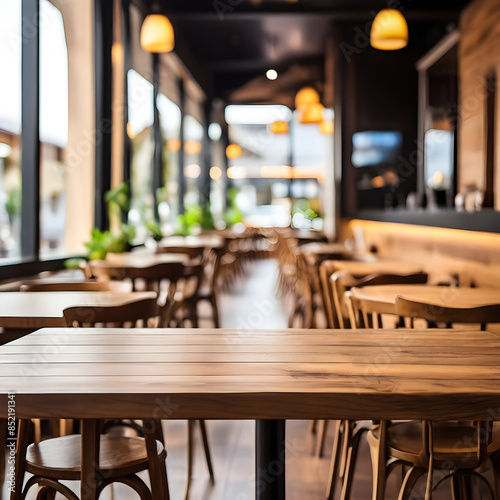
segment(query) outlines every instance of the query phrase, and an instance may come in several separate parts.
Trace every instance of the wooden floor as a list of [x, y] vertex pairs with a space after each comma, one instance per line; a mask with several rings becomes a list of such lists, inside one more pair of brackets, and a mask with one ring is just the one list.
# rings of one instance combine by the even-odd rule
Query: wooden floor
[[[196, 436], [196, 452], [189, 499], [194, 500], [253, 500], [255, 496], [254, 471], [254, 433], [255, 423], [251, 421], [208, 421], [207, 425], [215, 475], [215, 484], [210, 484], [198, 428]], [[287, 326], [287, 318], [282, 305], [276, 296], [275, 287], [277, 269], [274, 262], [259, 262], [252, 267], [251, 272], [229, 295], [223, 297], [221, 302], [221, 319], [223, 327], [239, 328], [242, 332], [254, 328], [282, 328]], [[329, 466], [329, 458], [333, 440], [334, 425], [330, 426], [325, 447], [325, 458], [314, 457], [315, 436], [308, 431], [308, 421], [288, 421], [287, 426], [287, 457], [286, 461], [287, 487], [287, 500], [324, 500]], [[167, 468], [172, 500], [183, 500], [186, 482], [186, 454], [187, 424], [185, 420], [164, 422], [165, 437], [168, 451]], [[367, 445], [364, 441], [360, 451], [352, 500], [369, 500], [371, 496], [371, 465]], [[131, 500], [137, 497], [124, 486], [116, 485], [113, 490], [105, 491], [101, 498], [105, 500]], [[387, 499], [396, 499], [396, 476], [388, 484]], [[449, 487], [445, 486], [434, 496], [434, 500], [450, 499]], [[424, 493], [420, 492], [415, 498], [422, 498]], [[35, 499], [35, 490], [28, 498]], [[4, 500], [8, 498], [4, 488]], [[336, 499], [341, 492], [337, 490]], [[147, 472], [144, 476], [147, 482]]]

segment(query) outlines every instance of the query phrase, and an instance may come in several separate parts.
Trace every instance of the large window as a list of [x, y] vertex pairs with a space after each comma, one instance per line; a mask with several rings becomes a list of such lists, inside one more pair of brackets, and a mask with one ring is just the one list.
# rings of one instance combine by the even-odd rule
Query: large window
[[[294, 227], [322, 229], [322, 188], [326, 170], [332, 161], [332, 133], [330, 127], [324, 128], [315, 124], [301, 124], [298, 113], [284, 106], [274, 105], [232, 105], [226, 107], [225, 115], [229, 128], [229, 142], [240, 146], [237, 153], [229, 159], [228, 178], [232, 185], [239, 191], [236, 196], [238, 207], [244, 214], [246, 222], [253, 225], [282, 226], [292, 223]], [[324, 110], [323, 117], [326, 124], [333, 125], [333, 118], [331, 110]]]
[[[83, 240], [88, 238], [93, 222], [93, 175], [95, 135], [93, 85], [93, 1], [63, 2], [57, 8], [50, 0], [40, 0], [39, 45], [39, 78], [40, 100], [39, 113], [35, 111], [26, 119], [39, 120], [40, 162], [40, 184], [32, 187], [40, 191], [39, 221], [35, 221], [27, 214], [21, 214], [23, 191], [37, 176], [28, 176], [21, 181], [21, 91], [22, 87], [21, 60], [21, 49], [33, 32], [32, 22], [23, 24], [29, 32], [21, 33], [21, 0], [0, 0], [0, 116], [0, 259], [5, 263], [10, 259], [18, 260], [21, 254], [29, 253], [34, 259], [68, 255], [83, 252]], [[40, 226], [39, 254], [31, 255], [32, 248], [21, 251], [21, 225], [34, 233], [38, 222]], [[25, 81], [37, 73], [34, 69], [26, 68]]]
[[158, 197], [159, 205], [158, 209], [160, 221], [164, 235], [175, 232], [176, 228], [176, 220], [178, 213], [179, 181], [178, 176], [178, 172], [180, 141], [181, 112], [178, 106], [163, 94], [159, 94], [157, 100], [163, 143], [163, 180], [164, 186]]
[[21, 81], [21, 48], [20, 37], [21, 15], [21, 0], [0, 0], [0, 261], [20, 257], [21, 201], [21, 99], [20, 95]]
[[64, 162], [63, 153], [68, 144], [68, 54], [64, 24], [61, 12], [47, 0], [40, 0], [42, 21], [40, 28], [40, 134], [41, 147], [40, 204], [40, 250], [42, 255], [65, 253], [66, 204], [66, 173], [67, 167]]
[[199, 193], [199, 179], [201, 174], [202, 154], [203, 126], [191, 115], [186, 115], [184, 122], [184, 153], [184, 175], [186, 179], [186, 184], [185, 203], [186, 207], [200, 204]]
[[147, 235], [146, 222], [154, 220], [154, 199], [152, 191], [152, 185], [154, 146], [153, 128], [154, 114], [153, 85], [134, 70], [129, 70], [128, 75], [128, 112], [129, 120], [127, 128], [129, 137], [132, 142], [131, 169], [131, 206], [129, 216], [129, 221], [136, 229], [136, 237], [138, 242], [144, 242]]

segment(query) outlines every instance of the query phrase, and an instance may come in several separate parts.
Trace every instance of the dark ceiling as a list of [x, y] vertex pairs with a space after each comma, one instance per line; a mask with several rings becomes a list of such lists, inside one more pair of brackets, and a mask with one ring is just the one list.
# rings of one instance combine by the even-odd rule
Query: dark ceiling
[[[378, 11], [389, 6], [395, 6], [403, 12], [408, 21], [410, 30], [410, 43], [415, 38], [422, 46], [422, 54], [440, 39], [451, 25], [456, 24], [461, 11], [470, 0], [160, 0], [160, 8], [171, 19], [176, 35], [176, 50], [185, 63], [206, 90], [216, 97], [235, 102], [281, 102], [280, 93], [289, 94], [289, 90], [314, 81], [323, 81], [324, 57], [333, 22], [351, 24], [363, 31]], [[264, 76], [269, 67], [278, 70], [280, 77], [271, 87]], [[154, 0], [132, 0], [145, 10], [149, 10]]]

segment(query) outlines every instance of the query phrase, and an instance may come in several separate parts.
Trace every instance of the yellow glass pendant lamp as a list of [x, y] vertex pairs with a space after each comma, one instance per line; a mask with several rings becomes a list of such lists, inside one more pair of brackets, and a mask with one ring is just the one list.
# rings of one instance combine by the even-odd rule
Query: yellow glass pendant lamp
[[319, 129], [322, 134], [328, 135], [332, 135], [334, 131], [334, 125], [333, 121], [329, 120], [323, 120], [319, 125]]
[[408, 30], [408, 26], [405, 18], [401, 12], [395, 9], [383, 9], [376, 15], [371, 28], [370, 43], [373, 48], [381, 50], [398, 50], [407, 46], [409, 37]]
[[298, 121], [302, 124], [319, 124], [323, 122], [323, 114], [324, 106], [320, 103], [314, 103], [309, 105], [302, 108], [301, 113]]
[[316, 104], [320, 102], [320, 98], [318, 92], [312, 87], [304, 87], [296, 93], [295, 102], [295, 108], [298, 109], [307, 106], [311, 104]]
[[232, 159], [236, 159], [242, 156], [242, 148], [237, 144], [229, 144], [226, 149], [226, 154], [227, 158]]
[[289, 131], [289, 126], [288, 122], [284, 121], [275, 121], [270, 125], [270, 129], [273, 134], [287, 134]]
[[146, 51], [152, 53], [163, 53], [170, 52], [174, 49], [175, 41], [174, 31], [170, 21], [164, 14], [153, 13], [146, 17], [142, 25], [140, 39], [141, 47]]

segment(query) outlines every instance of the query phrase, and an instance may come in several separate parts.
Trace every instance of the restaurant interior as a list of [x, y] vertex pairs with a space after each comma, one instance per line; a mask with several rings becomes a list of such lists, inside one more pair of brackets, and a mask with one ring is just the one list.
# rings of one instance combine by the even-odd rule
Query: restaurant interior
[[23, 500], [321, 500], [500, 500], [500, 147], [500, 99], [496, 94], [500, 73], [500, 0], [0, 0], [0, 499]]

